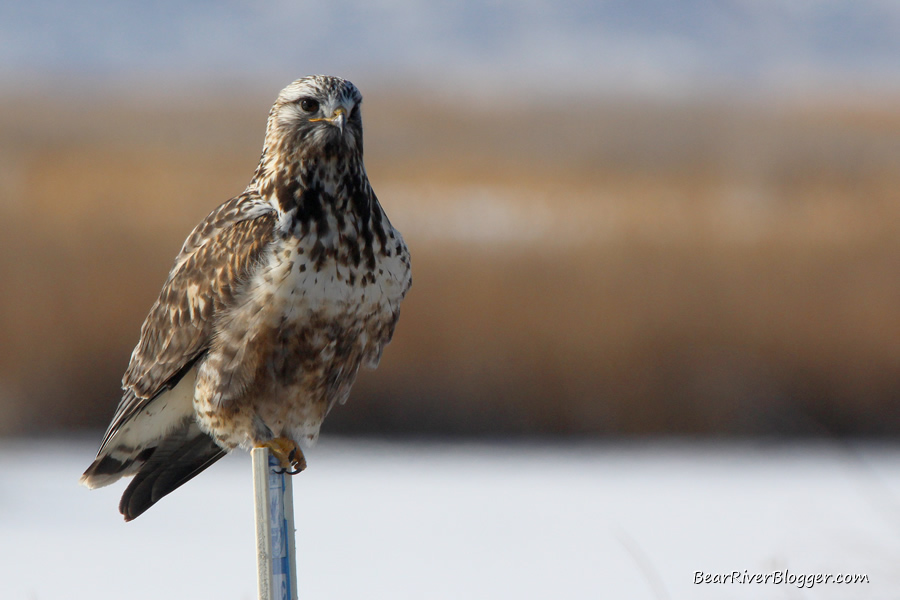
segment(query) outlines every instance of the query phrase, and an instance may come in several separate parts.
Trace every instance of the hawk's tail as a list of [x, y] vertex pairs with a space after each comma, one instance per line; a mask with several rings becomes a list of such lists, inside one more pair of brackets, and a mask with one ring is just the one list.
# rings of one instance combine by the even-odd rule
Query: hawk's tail
[[173, 491], [224, 456], [226, 452], [215, 443], [213, 439], [199, 429], [195, 422], [192, 421], [171, 432], [154, 446], [142, 449], [137, 455], [126, 451], [130, 448], [118, 449], [114, 447], [101, 453], [81, 477], [81, 483], [91, 488], [107, 485], [124, 476], [135, 475], [120, 500], [119, 510], [129, 522], [144, 512], [164, 496]]

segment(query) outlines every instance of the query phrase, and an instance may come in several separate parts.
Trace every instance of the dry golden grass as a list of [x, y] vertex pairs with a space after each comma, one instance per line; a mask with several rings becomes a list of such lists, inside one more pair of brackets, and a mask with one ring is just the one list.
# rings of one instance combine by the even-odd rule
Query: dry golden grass
[[[900, 114], [892, 106], [753, 106], [718, 103], [585, 102], [576, 115], [559, 118], [557, 108], [534, 106], [462, 108], [409, 98], [384, 98], [375, 93], [366, 100], [367, 163], [373, 185], [413, 250], [414, 282], [397, 333], [378, 373], [363, 375], [347, 408], [335, 411], [325, 428], [334, 431], [606, 433], [879, 433], [900, 431]], [[146, 313], [185, 234], [215, 205], [242, 189], [256, 164], [267, 103], [224, 101], [214, 109], [194, 102], [155, 105], [126, 98], [104, 103], [21, 98], [0, 101], [0, 340], [0, 432], [27, 432], [41, 427], [103, 427], [117, 402], [118, 381]]]

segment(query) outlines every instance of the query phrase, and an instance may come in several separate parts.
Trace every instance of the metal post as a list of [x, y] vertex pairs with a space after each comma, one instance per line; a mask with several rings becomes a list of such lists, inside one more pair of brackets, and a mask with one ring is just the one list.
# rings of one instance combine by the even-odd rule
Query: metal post
[[296, 579], [295, 535], [291, 476], [275, 471], [281, 467], [279, 461], [265, 448], [254, 448], [251, 452], [254, 487], [254, 500], [256, 527], [256, 540], [258, 564], [258, 586], [259, 600], [297, 600]]

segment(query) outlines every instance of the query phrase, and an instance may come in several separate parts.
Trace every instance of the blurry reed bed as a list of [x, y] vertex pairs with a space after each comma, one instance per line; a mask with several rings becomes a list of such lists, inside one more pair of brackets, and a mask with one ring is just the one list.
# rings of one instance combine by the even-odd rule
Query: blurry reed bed
[[[544, 105], [479, 105], [418, 95], [389, 96], [370, 89], [365, 106], [367, 166], [376, 192], [413, 251], [414, 283], [395, 336], [377, 373], [363, 373], [347, 405], [332, 412], [324, 432], [432, 434], [892, 434], [900, 431], [900, 110], [892, 102], [809, 102], [660, 101], [586, 98], [572, 111]], [[118, 383], [144, 319], [187, 232], [214, 206], [243, 189], [256, 164], [270, 98], [150, 100], [138, 96], [55, 98], [22, 95], [0, 99], [0, 433], [103, 428], [118, 400]]]

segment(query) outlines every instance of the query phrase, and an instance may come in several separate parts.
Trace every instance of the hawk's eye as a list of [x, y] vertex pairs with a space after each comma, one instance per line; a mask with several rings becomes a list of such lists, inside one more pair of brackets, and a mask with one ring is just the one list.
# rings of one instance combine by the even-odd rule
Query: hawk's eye
[[300, 106], [303, 111], [309, 113], [313, 113], [317, 111], [319, 107], [319, 102], [312, 98], [304, 98], [300, 100]]

